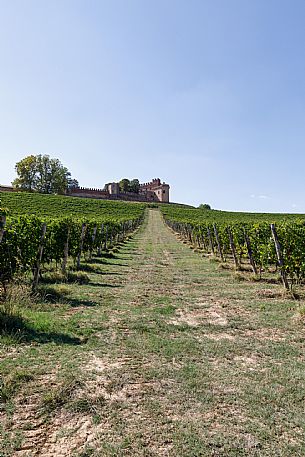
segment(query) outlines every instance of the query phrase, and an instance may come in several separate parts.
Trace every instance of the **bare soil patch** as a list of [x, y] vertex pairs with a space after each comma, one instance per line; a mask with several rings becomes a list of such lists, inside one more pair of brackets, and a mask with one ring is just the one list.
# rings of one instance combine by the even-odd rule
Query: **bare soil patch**
[[209, 324], [217, 326], [228, 326], [228, 319], [226, 313], [222, 307], [220, 303], [215, 302], [211, 304], [205, 303], [200, 303], [196, 305], [196, 308], [192, 309], [185, 308], [177, 310], [176, 316], [171, 319], [169, 319], [168, 323], [175, 325], [187, 324], [191, 327], [196, 327], [201, 326], [205, 324]]

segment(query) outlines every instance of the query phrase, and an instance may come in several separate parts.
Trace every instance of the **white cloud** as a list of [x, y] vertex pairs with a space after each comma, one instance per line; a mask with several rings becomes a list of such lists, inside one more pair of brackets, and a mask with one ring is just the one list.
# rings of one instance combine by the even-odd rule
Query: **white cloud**
[[259, 195], [258, 198], [261, 199], [268, 199], [271, 197], [264, 195]]
[[263, 194], [259, 195], [252, 194], [251, 193], [250, 198], [261, 199], [269, 199], [272, 198], [268, 196]]

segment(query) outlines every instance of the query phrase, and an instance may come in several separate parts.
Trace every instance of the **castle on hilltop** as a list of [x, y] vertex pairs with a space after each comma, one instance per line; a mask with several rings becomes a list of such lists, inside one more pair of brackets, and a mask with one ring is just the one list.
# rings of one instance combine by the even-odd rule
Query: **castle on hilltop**
[[69, 190], [67, 194], [71, 196], [93, 198], [99, 199], [122, 200], [132, 201], [151, 202], [156, 202], [169, 203], [169, 192], [170, 186], [164, 182], [162, 184], [160, 178], [155, 178], [151, 182], [140, 184], [138, 193], [134, 192], [123, 192], [120, 188], [119, 183], [115, 182], [108, 184], [102, 189], [78, 187]]
[[[90, 198], [100, 199], [119, 200], [149, 202], [156, 202], [169, 203], [169, 192], [170, 186], [164, 182], [163, 182], [163, 184], [159, 178], [151, 180], [151, 182], [145, 183], [139, 185], [139, 192], [132, 192], [122, 191], [118, 182], [115, 182], [105, 185], [103, 189], [79, 187], [72, 188], [67, 191], [66, 195], [70, 196]], [[21, 190], [12, 186], [4, 186], [0, 185], [0, 192], [15, 192]]]

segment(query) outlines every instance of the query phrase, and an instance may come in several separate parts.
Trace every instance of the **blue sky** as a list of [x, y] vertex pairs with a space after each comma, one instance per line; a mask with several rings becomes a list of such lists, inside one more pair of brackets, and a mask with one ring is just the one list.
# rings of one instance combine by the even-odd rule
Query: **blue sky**
[[15, 176], [14, 164], [28, 154], [48, 154], [61, 160], [83, 186], [103, 187], [104, 183], [126, 177], [147, 181], [156, 176], [171, 184], [171, 200], [197, 205], [205, 201], [217, 209], [259, 211], [305, 212], [305, 2], [301, 0], [20, 0], [0, 0], [0, 184], [10, 183]]

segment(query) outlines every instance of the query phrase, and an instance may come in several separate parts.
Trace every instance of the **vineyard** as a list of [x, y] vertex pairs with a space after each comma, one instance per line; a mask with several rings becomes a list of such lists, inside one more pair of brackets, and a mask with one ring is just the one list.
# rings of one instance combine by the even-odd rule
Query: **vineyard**
[[[145, 204], [75, 198], [26, 193], [1, 193], [2, 208], [1, 213], [0, 238], [0, 281], [4, 287], [16, 274], [33, 272], [33, 287], [35, 288], [41, 275], [41, 266], [55, 264], [65, 275], [68, 258], [71, 258], [76, 268], [79, 268], [81, 257], [90, 258], [95, 253], [100, 256], [102, 251], [121, 241], [139, 225], [143, 219]], [[302, 282], [305, 276], [305, 220], [302, 215], [288, 214], [231, 213], [213, 210], [207, 211], [175, 205], [160, 205], [160, 209], [168, 226], [180, 235], [196, 249], [219, 258], [223, 262], [233, 262], [236, 269], [242, 269], [248, 264], [256, 277], [272, 273], [280, 277], [286, 289]]]
[[126, 237], [138, 227], [143, 218], [145, 205], [117, 202], [109, 202], [91, 201], [62, 197], [25, 193], [4, 194], [3, 192], [0, 211], [0, 283], [5, 292], [7, 284], [17, 275], [33, 273], [32, 287], [34, 291], [42, 274], [42, 267], [54, 265], [65, 275], [67, 271], [68, 258], [72, 260], [75, 268], [79, 270], [81, 259], [92, 259], [93, 253], [100, 256], [105, 251], [124, 241]]
[[64, 216], [72, 216], [75, 218], [94, 218], [98, 217], [107, 220], [113, 217], [118, 217], [122, 220], [127, 220], [131, 217], [139, 215], [145, 206], [143, 203], [133, 203], [118, 201], [99, 200], [75, 197], [69, 197], [57, 195], [46, 195], [37, 193], [19, 192], [0, 192], [1, 206], [9, 209], [9, 217], [24, 215], [35, 215], [41, 217], [49, 217], [56, 218]]
[[[305, 304], [301, 288], [293, 285], [304, 281], [304, 218], [292, 215], [249, 214], [202, 210], [175, 205], [152, 205], [83, 199], [25, 193], [2, 193], [1, 197], [0, 226], [0, 456], [7, 457], [34, 455], [44, 457], [126, 456], [210, 457], [245, 456], [305, 456], [304, 433], [304, 326]], [[279, 284], [280, 280], [289, 289], [293, 286], [293, 293], [285, 293]]]
[[263, 273], [276, 273], [280, 276], [285, 288], [289, 289], [295, 284], [299, 284], [305, 279], [305, 218], [297, 215], [234, 213], [229, 213], [218, 211], [204, 211], [197, 209], [189, 209], [166, 207], [161, 207], [164, 217], [168, 226], [181, 235], [184, 240], [191, 243], [193, 247], [206, 253], [218, 257], [222, 262], [233, 261], [236, 269], [242, 269], [245, 263], [249, 264], [253, 273], [261, 277]]

